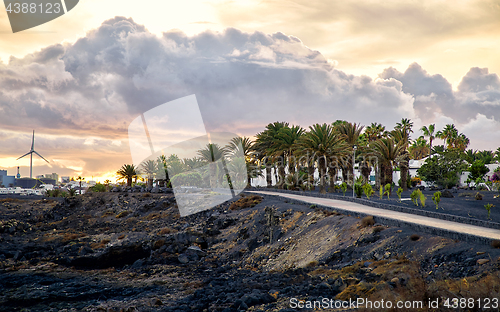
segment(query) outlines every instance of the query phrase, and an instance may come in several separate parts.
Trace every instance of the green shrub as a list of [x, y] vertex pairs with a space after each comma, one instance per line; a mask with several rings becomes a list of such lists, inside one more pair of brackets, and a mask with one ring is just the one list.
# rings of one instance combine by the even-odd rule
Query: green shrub
[[488, 214], [487, 218], [490, 219], [490, 215], [491, 209], [492, 207], [496, 207], [492, 204], [488, 203], [489, 204], [484, 205], [485, 209], [487, 210]]
[[362, 184], [358, 183], [355, 183], [354, 186], [354, 191], [356, 195], [357, 198], [361, 198], [363, 191], [363, 189]]
[[372, 195], [373, 195], [374, 191], [370, 183], [367, 183], [363, 185], [363, 189], [364, 193], [369, 200]]
[[386, 194], [389, 200], [389, 198], [391, 190], [391, 184], [387, 183], [389, 184], [386, 184], [384, 188], [385, 190], [384, 195]]
[[423, 206], [421, 207], [425, 207], [425, 205], [427, 197], [426, 197], [421, 191], [419, 195], [421, 205]]
[[343, 183], [340, 185], [340, 187], [342, 190], [344, 196], [345, 196], [347, 189], [347, 184], [345, 182], [341, 182]]
[[106, 192], [106, 186], [104, 184], [98, 183], [97, 184], [89, 188], [90, 191], [95, 192]]
[[384, 194], [384, 187], [383, 189], [382, 184], [379, 189], [379, 198], [382, 199]]
[[186, 173], [180, 173], [174, 176], [171, 180], [172, 184], [175, 186], [200, 186], [202, 183], [202, 177], [200, 173], [196, 172], [188, 172]]
[[439, 204], [441, 197], [441, 193], [442, 192], [438, 191], [433, 194], [432, 199], [434, 202], [436, 206], [436, 210], [437, 209], [439, 208]]
[[401, 201], [401, 197], [403, 190], [400, 186], [397, 191], [397, 195], [399, 200], [400, 203]]
[[420, 194], [421, 194], [423, 193], [419, 190], [421, 189], [417, 189], [415, 190], [411, 193], [410, 197], [414, 204], [418, 207], [418, 203], [417, 201], [420, 196]]

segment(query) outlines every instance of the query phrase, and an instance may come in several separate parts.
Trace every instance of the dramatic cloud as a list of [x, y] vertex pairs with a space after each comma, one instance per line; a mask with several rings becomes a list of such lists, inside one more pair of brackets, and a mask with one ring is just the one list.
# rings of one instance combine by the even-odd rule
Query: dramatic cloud
[[[139, 114], [166, 102], [192, 94], [196, 95], [208, 131], [229, 131], [245, 135], [253, 135], [269, 123], [277, 120], [295, 123], [306, 127], [314, 123], [332, 122], [341, 119], [368, 124], [372, 122], [384, 123], [389, 129], [402, 118], [411, 118], [419, 125], [438, 120], [454, 120], [465, 127], [467, 123], [487, 118], [491, 132], [499, 129], [499, 79], [495, 74], [489, 74], [487, 69], [474, 68], [464, 77], [458, 91], [453, 91], [450, 83], [442, 75], [429, 75], [419, 64], [413, 64], [403, 73], [388, 67], [375, 81], [367, 76], [348, 75], [336, 69], [320, 52], [309, 49], [298, 38], [280, 33], [266, 34], [260, 32], [246, 33], [230, 27], [221, 33], [207, 31], [190, 37], [179, 31], [169, 31], [158, 37], [130, 19], [115, 17], [72, 44], [53, 45], [22, 58], [11, 58], [9, 64], [0, 65], [0, 122], [4, 131], [29, 133], [33, 127], [39, 132], [61, 137], [58, 144], [48, 139], [43, 145], [46, 149], [45, 156], [61, 160], [60, 154], [71, 152], [87, 173], [98, 173], [115, 170], [130, 158], [127, 141], [127, 127]], [[22, 153], [26, 149], [9, 142], [9, 148], [2, 152], [10, 157]], [[466, 132], [474, 143], [475, 138]]]

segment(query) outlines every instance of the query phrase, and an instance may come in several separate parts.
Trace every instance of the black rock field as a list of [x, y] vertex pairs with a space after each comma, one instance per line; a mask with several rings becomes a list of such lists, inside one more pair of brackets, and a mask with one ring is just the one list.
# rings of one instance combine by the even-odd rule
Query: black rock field
[[[371, 217], [359, 218], [309, 205], [295, 204], [273, 196], [260, 196], [247, 193], [207, 211], [181, 218], [173, 194], [159, 193], [108, 192], [80, 195], [70, 198], [21, 198], [13, 196], [0, 196], [0, 311], [297, 311], [297, 302], [304, 304], [302, 311], [314, 311], [307, 303], [318, 301], [330, 303], [320, 308], [325, 311], [371, 310], [362, 306], [354, 307], [341, 304], [363, 299], [393, 301], [409, 300], [426, 302], [421, 311], [451, 311], [442, 305], [436, 309], [427, 308], [427, 301], [451, 298], [500, 298], [500, 241], [488, 245], [477, 245], [419, 232], [407, 227], [388, 227]], [[482, 311], [476, 307], [461, 310]]]

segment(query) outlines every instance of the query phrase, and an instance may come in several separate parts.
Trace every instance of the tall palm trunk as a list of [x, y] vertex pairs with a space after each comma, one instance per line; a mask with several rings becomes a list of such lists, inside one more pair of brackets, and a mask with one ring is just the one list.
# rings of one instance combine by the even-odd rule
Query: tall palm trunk
[[331, 165], [328, 169], [329, 183], [329, 192], [334, 192], [335, 188], [334, 188], [337, 175], [337, 170], [335, 167], [331, 167]]
[[270, 166], [266, 166], [265, 170], [266, 172], [266, 176], [267, 188], [271, 188], [272, 186], [272, 168]]
[[326, 162], [325, 157], [320, 157], [318, 160], [319, 167], [320, 183], [320, 192], [321, 194], [325, 194], [326, 192], [325, 188], [326, 172]]
[[313, 161], [309, 161], [308, 164], [308, 186], [309, 190], [313, 190], [314, 183], [314, 179], [315, 165]]
[[400, 178], [402, 186], [403, 191], [408, 191], [407, 182], [409, 167], [409, 158], [407, 154], [406, 154], [403, 161], [401, 161], [399, 165], [400, 167], [400, 172], [401, 176]]
[[277, 184], [279, 189], [283, 189], [284, 188], [285, 180], [285, 170], [284, 155], [282, 154], [279, 158], [277, 166], [278, 166], [278, 172], [279, 180]]
[[214, 162], [210, 162], [209, 166], [210, 174], [210, 186], [211, 188], [215, 188], [217, 185], [217, 178], [218, 180], [217, 173], [217, 164]]
[[384, 173], [385, 179], [384, 186], [387, 184], [391, 184], [392, 186], [393, 178], [393, 171], [392, 164], [388, 163], [384, 165]]

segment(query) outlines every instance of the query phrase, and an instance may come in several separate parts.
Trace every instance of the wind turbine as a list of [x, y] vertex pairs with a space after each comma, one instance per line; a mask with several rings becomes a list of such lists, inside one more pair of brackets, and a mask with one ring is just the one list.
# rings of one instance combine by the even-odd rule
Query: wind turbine
[[50, 162], [46, 160], [46, 159], [34, 150], [34, 131], [35, 133], [34, 129], [33, 132], [32, 143], [30, 152], [27, 153], [17, 159], [18, 160], [28, 155], [30, 155], [30, 178], [32, 178], [32, 157], [33, 153], [34, 153], [40, 157], [48, 163]]

